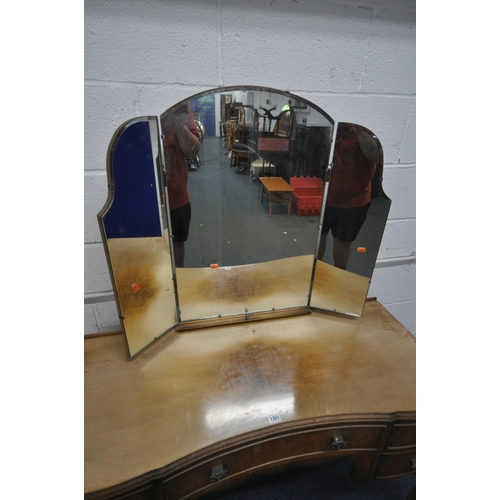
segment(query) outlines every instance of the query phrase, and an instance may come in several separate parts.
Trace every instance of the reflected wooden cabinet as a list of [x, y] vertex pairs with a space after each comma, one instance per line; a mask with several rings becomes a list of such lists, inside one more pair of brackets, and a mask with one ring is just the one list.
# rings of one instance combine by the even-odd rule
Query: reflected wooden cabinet
[[[330, 148], [329, 150], [330, 140], [330, 132], [328, 127], [318, 126], [309, 126], [301, 124], [297, 124], [296, 129], [296, 135], [294, 143], [294, 150], [291, 156], [294, 159], [293, 164], [293, 176], [312, 176], [321, 177], [329, 160]], [[310, 165], [313, 165], [312, 170]]]
[[387, 479], [415, 472], [416, 444], [415, 371], [415, 338], [376, 301], [367, 301], [363, 317], [354, 319], [316, 311], [309, 315], [218, 327], [205, 330], [170, 333], [133, 361], [129, 360], [120, 334], [85, 340], [85, 445], [85, 499], [192, 499], [240, 484], [254, 475], [275, 472], [292, 465], [312, 465], [342, 457], [352, 460], [352, 478], [358, 480]]

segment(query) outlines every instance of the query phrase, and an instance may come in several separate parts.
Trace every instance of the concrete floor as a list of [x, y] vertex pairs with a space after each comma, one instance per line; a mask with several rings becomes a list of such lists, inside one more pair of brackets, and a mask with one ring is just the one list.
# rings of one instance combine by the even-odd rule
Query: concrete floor
[[248, 170], [239, 174], [236, 167], [230, 168], [230, 161], [220, 139], [213, 137], [204, 138], [200, 154], [201, 166], [198, 170], [190, 171], [188, 184], [192, 208], [192, 218], [189, 238], [186, 244], [186, 267], [204, 267], [214, 263], [224, 266], [240, 265], [272, 260], [281, 258], [314, 253], [319, 222], [319, 217], [298, 217], [293, 211], [287, 216], [287, 202], [273, 203], [272, 217], [269, 217], [267, 194], [261, 204], [262, 183], [253, 179]]
[[[261, 204], [262, 183], [253, 179], [249, 169], [239, 174], [237, 168], [231, 168], [227, 151], [220, 139], [215, 137], [205, 137], [200, 151], [201, 168], [190, 171], [188, 183], [192, 208], [192, 218], [189, 238], [186, 244], [186, 267], [206, 267], [215, 263], [221, 266], [241, 265], [315, 253], [320, 216], [298, 216], [292, 211], [287, 217], [287, 202], [274, 203], [271, 218], [268, 212], [268, 199], [266, 194]], [[371, 277], [391, 201], [377, 196], [372, 202], [367, 219], [353, 246], [354, 250], [347, 270]], [[324, 261], [333, 265], [332, 249], [333, 239], [329, 236]], [[365, 253], [357, 253], [358, 246], [368, 249]]]

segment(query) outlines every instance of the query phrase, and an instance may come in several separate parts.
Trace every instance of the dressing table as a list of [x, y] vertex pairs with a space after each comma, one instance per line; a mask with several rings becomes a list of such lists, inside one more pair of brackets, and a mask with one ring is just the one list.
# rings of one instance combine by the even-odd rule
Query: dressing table
[[168, 333], [136, 359], [128, 358], [121, 334], [85, 339], [85, 499], [149, 498], [191, 499], [222, 488], [229, 488], [256, 474], [273, 472], [290, 465], [315, 464], [340, 457], [349, 457], [353, 464], [352, 478], [361, 480], [390, 478], [414, 472], [416, 448], [415, 339], [376, 301], [368, 301], [361, 319], [348, 318], [322, 312], [306, 315], [210, 328], [208, 340], [206, 329]]
[[[333, 119], [312, 103], [285, 92], [259, 87], [229, 87], [199, 94], [187, 100], [200, 120], [207, 100], [222, 112], [229, 97], [245, 106], [247, 119], [253, 111], [252, 123], [258, 124], [260, 106], [275, 103], [276, 109], [293, 106], [289, 149], [301, 157], [300, 172], [324, 179], [325, 194], [315, 236], [305, 240], [305, 246], [283, 250], [279, 258], [238, 261], [219, 244], [214, 251], [216, 267], [190, 261], [185, 268], [174, 265], [168, 197], [164, 189], [165, 161], [158, 118], [152, 116], [134, 119], [120, 127], [111, 142], [108, 154], [108, 199], [98, 218], [123, 331], [85, 339], [85, 499], [192, 499], [240, 484], [255, 475], [271, 473], [293, 465], [310, 465], [340, 458], [351, 459], [353, 480], [385, 479], [415, 473], [416, 448], [415, 339], [377, 300], [366, 297], [390, 204], [381, 187], [382, 147], [375, 181], [377, 199], [353, 246], [363, 246], [367, 252], [353, 254], [345, 271], [318, 259], [318, 246], [328, 187], [336, 179], [332, 172], [336, 125]], [[315, 157], [327, 158], [325, 165], [309, 161], [308, 149], [300, 151], [306, 123], [326, 131], [327, 142], [314, 149]], [[274, 233], [283, 233], [281, 224], [299, 224], [306, 235], [308, 221], [286, 213], [271, 217], [264, 211], [258, 230], [264, 235], [264, 219]], [[221, 203], [218, 220], [209, 231], [221, 233], [230, 220]], [[200, 168], [209, 168], [203, 148], [218, 147], [219, 138], [203, 138]], [[285, 180], [294, 175], [294, 157], [280, 165]], [[240, 202], [251, 191], [252, 179], [242, 179]], [[192, 195], [191, 202], [204, 215], [206, 199]], [[251, 235], [252, 227], [243, 225], [245, 242], [259, 239]], [[300, 136], [294, 136], [294, 122], [301, 123]], [[177, 104], [162, 114], [160, 121], [178, 108]], [[230, 168], [227, 160], [210, 168]], [[260, 206], [259, 194], [247, 202]], [[215, 123], [225, 120], [215, 112]]]

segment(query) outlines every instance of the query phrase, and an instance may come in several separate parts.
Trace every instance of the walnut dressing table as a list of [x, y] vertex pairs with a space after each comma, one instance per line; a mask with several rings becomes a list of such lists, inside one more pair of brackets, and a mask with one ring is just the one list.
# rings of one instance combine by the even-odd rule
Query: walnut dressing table
[[170, 331], [135, 359], [129, 359], [121, 334], [87, 338], [85, 342], [85, 499], [193, 499], [218, 490], [231, 487], [253, 475], [276, 471], [293, 464], [314, 464], [340, 457], [349, 457], [353, 463], [352, 477], [359, 480], [380, 479], [414, 473], [416, 448], [415, 339], [377, 300], [368, 300], [361, 318], [352, 318], [330, 313], [314, 311], [307, 315], [215, 327], [185, 332]]
[[[380, 141], [367, 127], [336, 121], [315, 104], [288, 92], [264, 87], [237, 86], [207, 90], [183, 100], [159, 115], [130, 119], [117, 129], [107, 151], [108, 197], [98, 220], [123, 334], [96, 336], [85, 340], [85, 499], [173, 500], [193, 499], [233, 486], [253, 476], [296, 465], [310, 465], [343, 457], [351, 460], [353, 479], [389, 478], [414, 473], [416, 448], [415, 339], [377, 300], [365, 301], [391, 203], [382, 188], [383, 152]], [[319, 219], [295, 215], [268, 217], [261, 197], [242, 175], [230, 180], [231, 168], [220, 139], [209, 130], [218, 109], [247, 128], [254, 143], [268, 145], [257, 149], [262, 161], [274, 164], [283, 188], [274, 186], [277, 179], [261, 178], [266, 191], [289, 190], [291, 178], [310, 177], [321, 182], [322, 204]], [[351, 229], [352, 253], [340, 247], [340, 257], [348, 264], [341, 269], [322, 256], [322, 230], [329, 190], [344, 200], [340, 207], [353, 207], [354, 185], [371, 198], [365, 222]], [[180, 145], [188, 124], [199, 131], [202, 167], [190, 182], [191, 228], [184, 262], [174, 242], [170, 193], [183, 193], [186, 167]], [[322, 130], [321, 140], [316, 140], [313, 131]], [[284, 137], [283, 120], [289, 125]], [[286, 142], [286, 147], [268, 147]], [[315, 195], [303, 189], [302, 196]]]

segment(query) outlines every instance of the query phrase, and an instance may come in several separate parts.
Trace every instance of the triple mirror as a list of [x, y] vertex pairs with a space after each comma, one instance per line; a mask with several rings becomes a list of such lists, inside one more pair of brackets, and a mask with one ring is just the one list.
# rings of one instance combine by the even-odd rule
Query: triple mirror
[[314, 103], [287, 92], [263, 87], [240, 86], [220, 88], [196, 94], [159, 114], [132, 119], [117, 129], [110, 143], [107, 160], [108, 198], [98, 218], [120, 318], [129, 355], [134, 356], [172, 327], [180, 330], [309, 313], [313, 308], [355, 316], [361, 316], [391, 203], [382, 188], [383, 151], [379, 140], [372, 132], [359, 125], [335, 121]]

